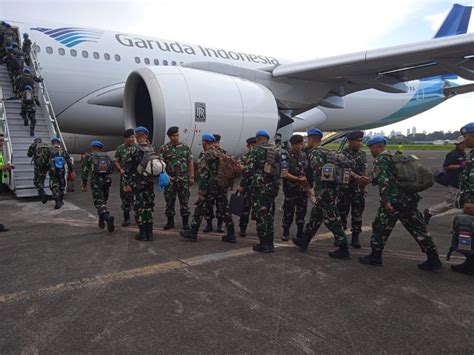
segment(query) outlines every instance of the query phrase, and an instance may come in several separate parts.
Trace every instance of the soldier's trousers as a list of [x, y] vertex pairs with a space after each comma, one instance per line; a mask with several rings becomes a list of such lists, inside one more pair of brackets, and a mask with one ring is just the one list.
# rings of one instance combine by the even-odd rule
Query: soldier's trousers
[[91, 189], [93, 201], [95, 207], [99, 215], [107, 211], [107, 203], [109, 196], [109, 190], [112, 182], [110, 177], [101, 177], [96, 179], [93, 178], [91, 181]]
[[[244, 200], [243, 207], [243, 213], [239, 221], [239, 226], [242, 228], [246, 228], [248, 225], [250, 217], [250, 214], [252, 210], [252, 199], [251, 192], [247, 190], [245, 190], [242, 194]], [[253, 216], [255, 213], [253, 209], [253, 211]]]
[[304, 192], [296, 192], [292, 194], [285, 194], [283, 204], [283, 210], [282, 227], [290, 227], [292, 224], [294, 216], [296, 215], [295, 220], [296, 224], [304, 224], [307, 210], [308, 198]]
[[27, 108], [26, 107], [22, 107], [21, 109], [20, 116], [25, 120], [30, 120], [30, 128], [33, 129], [35, 128], [36, 122], [35, 111]]
[[257, 233], [261, 243], [273, 242], [274, 234], [274, 224], [275, 204], [275, 200], [277, 193], [269, 193], [255, 188], [252, 192], [253, 193], [252, 200], [253, 203], [252, 208], [255, 212], [257, 229]]
[[398, 219], [412, 236], [418, 244], [423, 252], [427, 252], [437, 250], [431, 236], [427, 231], [427, 227], [422, 214], [416, 207], [403, 206], [403, 208], [397, 208], [392, 212], [387, 212], [383, 207], [379, 207], [374, 221], [372, 226], [373, 232], [371, 239], [371, 246], [374, 251], [382, 251], [386, 242], [392, 231]]
[[199, 229], [201, 223], [202, 217], [207, 217], [206, 213], [208, 208], [210, 204], [215, 202], [218, 210], [222, 216], [222, 220], [226, 225], [228, 227], [233, 225], [232, 217], [229, 211], [228, 206], [227, 195], [225, 191], [221, 189], [217, 190], [218, 191], [207, 192], [205, 196], [200, 196], [195, 204], [195, 208], [193, 218], [191, 225], [192, 229], [196, 228], [196, 230]]
[[38, 189], [44, 189], [44, 183], [46, 178], [47, 172], [47, 171], [41, 169], [35, 166], [34, 169], [34, 178], [33, 183], [34, 181], [34, 186]]
[[353, 232], [360, 233], [362, 230], [362, 218], [363, 212], [365, 208], [365, 202], [364, 189], [357, 186], [352, 186], [345, 188], [341, 188], [338, 195], [337, 208], [338, 209], [343, 227], [344, 230], [347, 229], [349, 212], [351, 213], [351, 231]]
[[64, 193], [66, 185], [65, 174], [65, 170], [50, 170], [49, 175], [50, 179], [49, 186], [51, 190], [54, 199], [61, 198], [64, 196]]
[[151, 182], [139, 184], [133, 188], [133, 204], [136, 215], [136, 220], [138, 225], [141, 225], [149, 223], [153, 223], [153, 215], [155, 195], [154, 190], [154, 181]]
[[[209, 200], [204, 215], [205, 219], [212, 219], [216, 217], [217, 217], [218, 220], [224, 221], [224, 214], [222, 210], [218, 207], [218, 203], [216, 199], [225, 200], [226, 205], [228, 205], [227, 191], [221, 191], [220, 196], [209, 196]], [[214, 215], [214, 205], [216, 208], [216, 212]]]
[[133, 202], [133, 192], [125, 192], [124, 193], [123, 188], [125, 185], [122, 179], [121, 178], [120, 185], [120, 191], [121, 205], [121, 209], [125, 212], [130, 212], [132, 208]]
[[337, 208], [336, 207], [335, 202], [320, 200], [312, 208], [310, 220], [305, 227], [305, 238], [313, 239], [323, 222], [328, 229], [332, 232], [335, 238], [335, 242], [336, 246], [347, 246], [347, 238], [344, 232]]
[[165, 215], [172, 218], [175, 214], [175, 208], [176, 198], [178, 197], [180, 205], [180, 214], [183, 218], [190, 215], [189, 206], [189, 199], [190, 195], [189, 184], [187, 181], [171, 181], [169, 185], [165, 188], [164, 193], [164, 197], [166, 202], [166, 206]]

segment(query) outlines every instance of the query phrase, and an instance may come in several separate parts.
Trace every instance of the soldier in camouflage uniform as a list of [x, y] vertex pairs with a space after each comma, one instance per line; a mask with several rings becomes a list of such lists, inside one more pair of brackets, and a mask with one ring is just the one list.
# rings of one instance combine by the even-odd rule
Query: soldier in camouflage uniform
[[51, 143], [52, 147], [44, 154], [48, 156], [43, 156], [39, 159], [44, 162], [49, 169], [50, 185], [50, 189], [55, 202], [54, 208], [57, 209], [61, 208], [64, 204], [63, 199], [66, 186], [66, 164], [69, 172], [73, 177], [74, 173], [74, 167], [71, 159], [69, 155], [61, 146], [61, 140], [58, 136], [52, 138]]
[[189, 230], [189, 217], [190, 213], [189, 208], [190, 186], [194, 185], [194, 170], [193, 157], [190, 148], [185, 144], [179, 141], [179, 127], [169, 127], [167, 132], [170, 142], [164, 145], [160, 148], [159, 153], [166, 164], [166, 171], [170, 178], [170, 184], [165, 188], [164, 193], [166, 204], [165, 214], [168, 220], [163, 228], [166, 230], [174, 227], [175, 204], [177, 196], [180, 203], [180, 212], [182, 219], [182, 226], [183, 230]]
[[21, 108], [20, 115], [24, 121], [24, 125], [27, 126], [28, 124], [28, 118], [30, 121], [30, 136], [34, 136], [34, 131], [36, 124], [36, 119], [35, 115], [36, 111], [36, 103], [33, 94], [33, 90], [31, 86], [27, 85], [24, 90], [21, 96]]
[[124, 182], [123, 192], [133, 192], [133, 199], [134, 209], [137, 214], [137, 222], [140, 232], [136, 235], [135, 239], [141, 241], [153, 241], [153, 212], [155, 204], [155, 194], [154, 190], [155, 186], [155, 178], [152, 176], [148, 177], [141, 174], [137, 170], [141, 162], [144, 155], [144, 150], [149, 149], [151, 145], [149, 141], [149, 131], [145, 127], [139, 126], [134, 129], [137, 144], [130, 146], [129, 160], [125, 163]]
[[46, 144], [42, 142], [42, 139], [38, 137], [34, 139], [34, 141], [29, 147], [27, 153], [28, 157], [32, 158], [32, 162], [34, 166], [34, 185], [37, 189], [38, 193], [41, 198], [42, 203], [47, 203], [47, 196], [44, 190], [44, 184], [48, 171], [47, 167], [47, 163], [41, 162], [41, 150], [49, 150], [49, 148]]
[[251, 137], [246, 140], [248, 150], [249, 151], [240, 157], [239, 162], [245, 169], [242, 176], [238, 190], [242, 195], [244, 199], [243, 213], [240, 218], [239, 225], [240, 229], [239, 234], [242, 237], [246, 237], [246, 232], [250, 217], [251, 210], [253, 216], [255, 213], [252, 209], [252, 199], [251, 188], [252, 176], [249, 175], [247, 169], [250, 161], [251, 151], [256, 143], [256, 137]]
[[113, 171], [112, 162], [103, 151], [103, 143], [99, 141], [93, 141], [89, 144], [91, 145], [91, 151], [85, 154], [82, 164], [82, 179], [81, 192], [87, 192], [87, 184], [89, 175], [91, 175], [91, 187], [93, 202], [99, 217], [98, 225], [101, 229], [105, 228], [106, 223], [108, 232], [114, 232], [114, 218], [107, 209], [107, 203], [109, 195], [109, 190], [112, 182], [110, 176]]
[[420, 198], [418, 194], [405, 191], [398, 186], [395, 168], [391, 155], [386, 149], [386, 139], [382, 136], [375, 136], [367, 142], [374, 160], [373, 184], [379, 186], [380, 202], [380, 206], [372, 226], [373, 230], [371, 241], [372, 254], [358, 258], [361, 263], [369, 265], [382, 265], [382, 254], [385, 243], [398, 219], [412, 236], [419, 245], [422, 251], [426, 253], [428, 258], [424, 263], [417, 265], [421, 270], [439, 270], [442, 266], [435, 245], [428, 231], [422, 214], [417, 208], [418, 202]]
[[335, 244], [339, 248], [333, 252], [329, 252], [329, 257], [340, 259], [350, 259], [347, 241], [336, 205], [336, 197], [337, 187], [334, 183], [330, 183], [323, 181], [321, 176], [322, 168], [327, 162], [328, 151], [319, 147], [323, 135], [321, 131], [313, 129], [312, 136], [316, 142], [315, 147], [312, 151], [309, 158], [309, 162], [312, 172], [312, 177], [316, 201], [312, 209], [309, 223], [306, 225], [304, 237], [300, 239], [296, 238], [292, 239], [293, 243], [299, 247], [301, 251], [306, 251], [311, 240], [317, 232], [323, 222], [328, 229], [332, 232], [335, 238]]
[[30, 54], [31, 54], [32, 42], [29, 38], [29, 37], [28, 33], [24, 33], [23, 36], [23, 42], [22, 49], [24, 57], [25, 64], [29, 66], [31, 65], [31, 61]]
[[133, 129], [127, 129], [124, 133], [125, 142], [118, 147], [117, 147], [115, 155], [115, 166], [120, 173], [120, 188], [121, 208], [123, 212], [123, 219], [122, 226], [128, 226], [130, 223], [130, 212], [132, 208], [133, 202], [133, 192], [125, 192], [123, 189], [125, 185], [124, 177], [126, 165], [129, 160], [129, 156], [131, 148], [135, 143], [135, 137]]
[[308, 201], [308, 184], [306, 176], [306, 172], [308, 167], [308, 159], [306, 154], [303, 150], [303, 136], [299, 135], [294, 135], [290, 138], [291, 148], [288, 155], [289, 168], [287, 177], [283, 181], [283, 188], [284, 196], [282, 225], [283, 229], [282, 241], [289, 241], [289, 232], [294, 216], [297, 226], [297, 231], [296, 238], [302, 238], [304, 234], [304, 227]]
[[347, 230], [349, 210], [351, 213], [351, 230], [352, 234], [351, 245], [355, 248], [361, 248], [359, 240], [359, 236], [362, 230], [362, 215], [365, 208], [365, 199], [367, 192], [366, 184], [368, 175], [367, 172], [367, 160], [366, 153], [362, 150], [363, 138], [364, 133], [361, 131], [354, 131], [347, 134], [348, 143], [348, 147], [342, 150], [342, 154], [346, 156], [352, 163], [352, 169], [349, 185], [345, 186], [340, 186], [339, 189], [337, 204], [344, 230]]
[[274, 145], [269, 143], [270, 136], [266, 130], [259, 130], [256, 134], [256, 144], [251, 152], [249, 164], [247, 170], [248, 174], [252, 177], [251, 187], [253, 207], [251, 208], [255, 211], [257, 226], [257, 232], [259, 239], [259, 244], [253, 246], [253, 250], [257, 252], [269, 253], [274, 251], [274, 224], [275, 200], [279, 191], [279, 177], [274, 176], [264, 171], [267, 158], [267, 152], [272, 149], [277, 149]]
[[[461, 174], [458, 195], [456, 202], [456, 207], [463, 208], [463, 214], [474, 215], [474, 183], [473, 179], [474, 173], [474, 150], [471, 150], [463, 170]], [[466, 259], [463, 263], [456, 265], [450, 265], [453, 271], [474, 276], [474, 254], [466, 255]], [[474, 123], [470, 123], [460, 129], [464, 137], [464, 142], [467, 149], [474, 149]]]
[[232, 243], [236, 242], [234, 227], [231, 215], [228, 208], [225, 189], [219, 186], [216, 181], [218, 170], [219, 159], [218, 154], [218, 150], [214, 144], [215, 138], [211, 133], [204, 133], [202, 136], [202, 144], [204, 152], [198, 162], [199, 170], [199, 195], [198, 200], [195, 204], [195, 209], [191, 226], [191, 230], [187, 231], [181, 231], [180, 233], [183, 238], [196, 242], [198, 232], [202, 218], [206, 211], [209, 207], [209, 203], [216, 201], [217, 207], [221, 214], [227, 229], [227, 234], [222, 237], [222, 241]]

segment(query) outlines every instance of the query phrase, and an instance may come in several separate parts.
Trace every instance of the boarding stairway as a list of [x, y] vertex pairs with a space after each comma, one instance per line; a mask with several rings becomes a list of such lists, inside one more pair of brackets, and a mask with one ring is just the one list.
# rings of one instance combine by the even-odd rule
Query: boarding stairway
[[[3, 125], [5, 140], [3, 151], [5, 161], [13, 164], [15, 168], [8, 174], [7, 184], [18, 198], [22, 198], [38, 196], [38, 193], [33, 183], [34, 173], [34, 167], [31, 160], [27, 155], [28, 148], [33, 142], [34, 138], [30, 136], [30, 132], [29, 125], [25, 127], [23, 119], [20, 115], [21, 107], [21, 100], [11, 100], [0, 102], [0, 125]], [[36, 107], [36, 118], [35, 137], [41, 137], [44, 143], [49, 143], [52, 136], [60, 136], [63, 141], [45, 84], [43, 83], [35, 83], [34, 91], [42, 107]], [[9, 98], [14, 96], [13, 91], [6, 65], [0, 65], [0, 98]], [[39, 67], [35, 53], [32, 52], [31, 58], [32, 62], [31, 68], [33, 72], [37, 77], [41, 77]], [[45, 192], [50, 195], [49, 184], [49, 177], [47, 177], [45, 183]]]

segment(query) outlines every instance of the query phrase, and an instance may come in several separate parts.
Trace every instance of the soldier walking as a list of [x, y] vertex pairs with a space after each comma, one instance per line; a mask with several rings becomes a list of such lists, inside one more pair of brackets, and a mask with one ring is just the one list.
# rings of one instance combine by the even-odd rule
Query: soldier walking
[[48, 167], [49, 161], [43, 161], [41, 160], [48, 156], [50, 147], [45, 143], [43, 143], [41, 138], [38, 137], [34, 139], [34, 141], [29, 147], [27, 153], [28, 157], [32, 158], [32, 162], [34, 166], [34, 179], [33, 181], [36, 188], [43, 204], [46, 203], [48, 198], [45, 192], [44, 188], [44, 184], [48, 171]]
[[66, 165], [70, 174], [74, 176], [74, 167], [71, 158], [61, 145], [60, 137], [54, 136], [51, 141], [52, 146], [47, 153], [49, 157], [40, 157], [42, 161], [48, 162], [50, 182], [50, 189], [55, 202], [54, 208], [57, 209], [61, 208], [64, 204], [63, 200], [66, 186]]
[[246, 140], [248, 152], [243, 155], [238, 162], [244, 167], [244, 169], [238, 190], [242, 195], [244, 200], [243, 207], [243, 212], [241, 218], [240, 216], [239, 225], [240, 229], [239, 234], [242, 237], [246, 237], [247, 233], [246, 233], [251, 211], [253, 216], [255, 213], [252, 209], [252, 199], [251, 188], [252, 176], [248, 172], [248, 166], [250, 162], [251, 152], [256, 143], [256, 137], [251, 137]]

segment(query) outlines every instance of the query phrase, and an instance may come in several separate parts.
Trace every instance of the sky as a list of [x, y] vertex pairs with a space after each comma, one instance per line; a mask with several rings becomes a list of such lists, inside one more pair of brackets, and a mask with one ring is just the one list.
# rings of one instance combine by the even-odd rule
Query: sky
[[[305, 60], [431, 39], [456, 0], [350, 0], [330, 1], [296, 0], [280, 2], [261, 0], [241, 0], [237, 2], [210, 0], [131, 0], [127, 1], [79, 0], [0, 0], [0, 18], [27, 21], [53, 21], [66, 24], [115, 30], [198, 44], [260, 54], [297, 61]], [[457, 130], [466, 123], [474, 120], [474, 94], [456, 97], [422, 114], [396, 124], [382, 128], [386, 133], [395, 130], [405, 134], [407, 129], [416, 126], [418, 131]], [[474, 6], [474, 0], [458, 0], [460, 4]], [[474, 32], [474, 15], [468, 32]]]

